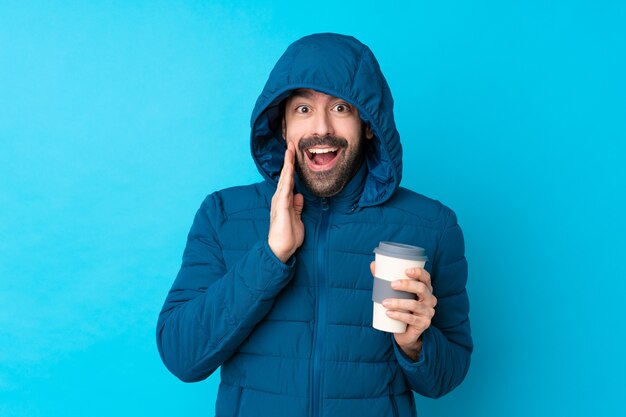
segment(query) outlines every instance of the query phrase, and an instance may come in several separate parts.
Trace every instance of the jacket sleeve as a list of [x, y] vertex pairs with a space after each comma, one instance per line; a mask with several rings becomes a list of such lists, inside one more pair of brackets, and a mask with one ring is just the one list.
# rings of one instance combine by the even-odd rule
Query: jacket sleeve
[[438, 301], [430, 327], [422, 334], [422, 351], [417, 361], [413, 362], [393, 340], [396, 357], [412, 390], [427, 397], [438, 398], [450, 392], [463, 381], [468, 371], [473, 344], [471, 336], [469, 318], [469, 303], [466, 287], [468, 270], [466, 261], [463, 235], [454, 212], [450, 211], [433, 260], [431, 276], [434, 293]]
[[251, 332], [254, 327], [270, 310], [275, 298], [293, 275], [295, 258], [291, 258], [287, 264], [282, 263], [272, 252], [266, 241], [257, 242], [230, 268], [226, 268], [217, 231], [222, 217], [214, 195], [209, 195], [202, 204], [196, 215], [188, 237], [181, 268], [159, 315], [157, 326], [157, 346], [162, 359], [167, 368], [180, 379], [186, 382], [200, 381], [206, 378], [228, 359]]

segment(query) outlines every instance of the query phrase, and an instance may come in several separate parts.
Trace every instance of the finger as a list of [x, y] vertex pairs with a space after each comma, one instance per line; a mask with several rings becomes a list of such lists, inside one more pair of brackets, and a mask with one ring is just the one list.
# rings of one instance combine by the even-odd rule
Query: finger
[[433, 317], [435, 312], [434, 307], [429, 303], [425, 303], [419, 302], [415, 300], [399, 299], [385, 299], [382, 304], [386, 309], [409, 313], [422, 316], [429, 318]]
[[289, 143], [285, 153], [284, 166], [285, 167], [289, 168], [293, 168], [293, 167], [295, 160], [295, 148], [293, 144]]
[[291, 200], [292, 196], [293, 182], [293, 144], [285, 152], [284, 163], [280, 175], [276, 190], [272, 198], [272, 206], [281, 209], [287, 209], [291, 208], [292, 204]]
[[288, 197], [292, 193], [293, 189], [294, 175], [294, 155], [293, 144], [289, 144], [288, 148], [285, 153], [284, 163], [280, 178], [281, 186], [280, 194], [284, 197]]
[[293, 157], [295, 154], [295, 147], [294, 143], [290, 142], [289, 142], [287, 146], [287, 151], [290, 151], [291, 157], [292, 157], [291, 160], [293, 163]]
[[416, 312], [422, 308], [423, 308], [417, 300], [405, 299], [390, 298], [383, 300], [382, 305], [387, 309], [398, 310], [402, 310], [408, 312]]
[[289, 143], [285, 151], [284, 155], [283, 164], [279, 180], [279, 184], [280, 184], [280, 180], [284, 178], [283, 174], [293, 163], [293, 144]]
[[288, 169], [288, 165], [287, 158], [288, 160], [287, 152], [286, 150], [284, 157], [283, 167], [282, 167], [277, 185], [277, 187], [276, 194], [280, 194], [281, 190], [284, 188], [284, 184], [288, 175], [287, 173]]
[[405, 271], [406, 275], [411, 278], [414, 278], [422, 282], [432, 289], [431, 281], [431, 277], [429, 272], [423, 268], [410, 268]]
[[416, 294], [418, 301], [423, 301], [433, 297], [431, 289], [421, 282], [416, 280], [406, 279], [392, 281], [391, 285], [392, 289], [411, 293]]
[[417, 328], [423, 331], [430, 327], [431, 319], [426, 316], [418, 315], [392, 310], [387, 310], [386, 313], [388, 317], [395, 319]]
[[375, 261], [372, 261], [370, 264], [370, 270], [372, 275], [375, 276]]

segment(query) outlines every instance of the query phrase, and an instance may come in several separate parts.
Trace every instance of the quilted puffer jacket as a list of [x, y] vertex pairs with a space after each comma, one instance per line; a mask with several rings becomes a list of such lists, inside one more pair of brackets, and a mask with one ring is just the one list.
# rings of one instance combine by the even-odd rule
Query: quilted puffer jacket
[[[251, 185], [231, 188], [210, 194], [202, 203], [191, 226], [179, 273], [159, 315], [156, 340], [163, 362], [181, 381], [202, 381], [221, 366], [221, 379], [216, 406], [216, 416], [273, 417], [416, 416], [413, 392], [436, 398], [449, 392], [466, 377], [472, 349], [466, 288], [467, 270], [462, 233], [454, 213], [440, 203], [401, 187], [402, 150], [393, 115], [393, 101], [387, 84], [371, 51], [354, 38], [333, 34], [319, 34], [305, 37], [291, 45], [279, 60], [255, 106], [252, 117], [251, 152], [264, 181]], [[286, 264], [275, 257], [267, 243], [271, 200], [283, 162], [285, 147], [280, 130], [280, 102], [295, 88], [309, 88], [341, 98], [355, 105], [376, 136], [368, 142], [366, 162], [338, 195], [327, 199], [313, 196], [296, 180], [296, 188], [306, 196], [302, 218], [306, 229], [304, 243]], [[369, 266], [379, 241], [391, 241], [424, 247], [429, 260], [425, 267], [430, 273], [438, 303], [431, 327], [423, 334], [423, 348], [417, 362], [407, 357], [396, 344], [392, 335], [372, 328], [372, 277]]]

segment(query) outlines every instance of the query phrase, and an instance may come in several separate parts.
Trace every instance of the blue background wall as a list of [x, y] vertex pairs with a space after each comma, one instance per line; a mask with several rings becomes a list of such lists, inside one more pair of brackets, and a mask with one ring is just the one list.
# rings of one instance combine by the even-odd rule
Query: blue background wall
[[3, 1], [0, 5], [0, 416], [131, 416], [212, 415], [219, 375], [197, 384], [183, 384], [165, 370], [156, 351], [154, 332], [157, 315], [178, 268], [188, 229], [200, 201], [212, 190], [260, 180], [248, 152], [249, 114], [272, 66], [289, 43], [306, 34], [325, 30], [352, 34], [373, 48], [396, 98], [397, 120], [405, 148], [405, 185], [454, 207], [465, 232], [470, 271], [471, 315], [476, 346], [472, 367], [464, 385], [439, 401], [417, 398], [420, 416], [615, 416], [624, 405], [624, 300], [626, 289], [623, 261], [626, 245], [624, 160], [626, 147], [626, 5], [620, 1], [474, 1], [356, 2], [116, 1], [68, 2]]

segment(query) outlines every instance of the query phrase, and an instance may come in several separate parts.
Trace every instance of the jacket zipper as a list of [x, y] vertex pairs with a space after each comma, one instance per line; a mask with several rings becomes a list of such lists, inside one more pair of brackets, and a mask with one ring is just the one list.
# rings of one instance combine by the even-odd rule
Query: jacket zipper
[[326, 237], [329, 220], [329, 203], [327, 198], [321, 198], [321, 212], [317, 237], [317, 270], [318, 294], [316, 298], [317, 310], [317, 315], [315, 325], [314, 341], [313, 360], [312, 397], [312, 417], [318, 417], [321, 412], [321, 403], [322, 399], [321, 392], [321, 358], [322, 338], [320, 334], [322, 327], [326, 320], [326, 284], [325, 279]]

